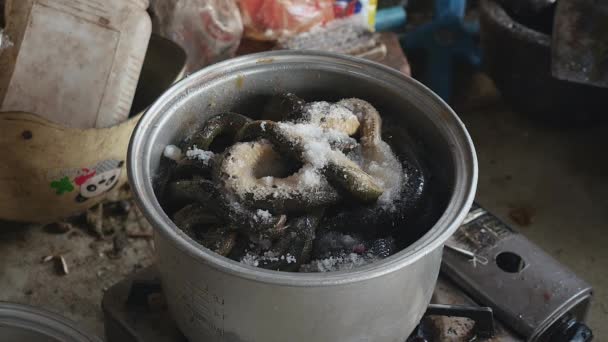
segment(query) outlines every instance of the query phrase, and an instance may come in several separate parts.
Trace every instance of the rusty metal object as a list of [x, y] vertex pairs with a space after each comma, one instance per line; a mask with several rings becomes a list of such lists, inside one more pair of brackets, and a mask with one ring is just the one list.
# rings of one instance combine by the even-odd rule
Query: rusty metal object
[[[437, 316], [433, 317], [429, 317], [429, 321], [422, 323], [426, 323], [427, 330], [430, 330], [431, 336], [430, 341], [471, 342], [474, 337], [474, 322], [468, 318], [456, 317]], [[439, 303], [451, 305], [478, 305], [475, 301], [462, 292], [455, 284], [444, 276], [440, 275], [433, 296], [432, 303]], [[521, 342], [524, 340], [514, 332], [506, 328], [500, 321], [496, 320], [494, 328], [494, 335], [492, 338], [481, 340], [487, 342]]]
[[608, 88], [608, 0], [561, 0], [557, 3], [553, 29], [551, 47], [552, 56], [551, 65], [552, 75], [559, 79], [600, 87]]
[[605, 117], [605, 109], [608, 104], [608, 90], [601, 88], [555, 79], [551, 74], [551, 36], [525, 26], [516, 21], [494, 0], [483, 0], [480, 4], [481, 43], [483, 50], [485, 68], [504, 98], [516, 111], [530, 115], [545, 122], [570, 124], [594, 121]]
[[[591, 301], [592, 289], [590, 285], [528, 240], [482, 208], [476, 206], [469, 214], [462, 225], [448, 241], [450, 245], [469, 251], [488, 260], [487, 264], [471, 263], [469, 258], [451, 249], [445, 249], [442, 267], [443, 272], [477, 301], [482, 304], [492, 307], [497, 317], [529, 341], [554, 341], [555, 332], [563, 318], [571, 316], [577, 322], [584, 322]], [[566, 331], [561, 331], [557, 333], [564, 336]]]
[[434, 304], [430, 304], [425, 314], [427, 316], [436, 316], [459, 317], [471, 319], [475, 323], [471, 329], [474, 336], [481, 338], [488, 338], [494, 336], [495, 332], [493, 314], [492, 309], [487, 307], [483, 307], [460, 305]]

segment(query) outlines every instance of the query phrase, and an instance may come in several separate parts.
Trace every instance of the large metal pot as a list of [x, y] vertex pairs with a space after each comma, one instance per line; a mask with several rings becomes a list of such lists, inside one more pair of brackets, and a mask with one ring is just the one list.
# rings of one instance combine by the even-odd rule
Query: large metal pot
[[[158, 266], [170, 311], [184, 334], [192, 341], [235, 341], [262, 342], [281, 341], [352, 342], [356, 341], [403, 342], [420, 320], [430, 300], [439, 271], [444, 241], [457, 229], [472, 204], [477, 181], [477, 163], [472, 142], [461, 121], [443, 101], [420, 83], [394, 70], [369, 61], [330, 54], [306, 52], [272, 52], [245, 56], [216, 64], [187, 77], [169, 90], [149, 109], [137, 126], [131, 141], [128, 160], [130, 181], [139, 205], [154, 228]], [[161, 169], [163, 147], [178, 142], [203, 120], [220, 111], [231, 110], [247, 113], [256, 112], [265, 96], [288, 91], [310, 99], [334, 100], [353, 96], [368, 100], [378, 108], [385, 121], [384, 125], [412, 138], [393, 142], [412, 148], [427, 159], [432, 183], [439, 189], [434, 196], [438, 209], [435, 224], [430, 224], [409, 247], [384, 260], [352, 271], [320, 274], [289, 273], [264, 270], [244, 265], [220, 256], [198, 245], [178, 229], [164, 212], [155, 196], [154, 181]]]

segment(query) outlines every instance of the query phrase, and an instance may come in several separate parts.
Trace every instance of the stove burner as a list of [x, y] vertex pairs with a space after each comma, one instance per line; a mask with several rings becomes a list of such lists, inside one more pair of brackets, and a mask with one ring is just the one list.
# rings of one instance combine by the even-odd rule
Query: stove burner
[[[445, 249], [442, 268], [433, 296], [433, 303], [441, 303], [450, 305], [431, 304], [420, 323], [406, 342], [456, 341], [481, 340], [491, 337], [491, 341], [512, 342], [519, 341], [586, 342], [593, 340], [593, 334], [583, 323], [592, 292], [590, 286], [545, 253], [539, 248], [479, 206], [474, 206], [461, 227], [449, 242], [460, 250]], [[106, 340], [132, 342], [187, 342], [173, 321], [167, 309], [156, 267], [149, 267], [129, 276], [106, 291], [102, 304], [105, 318]], [[559, 308], [560, 315], [557, 321], [547, 319], [548, 308]], [[558, 290], [548, 292], [545, 285], [556, 283], [562, 284]], [[471, 258], [483, 258], [488, 262], [470, 263]], [[493, 320], [493, 311], [478, 304], [493, 307], [498, 319]], [[531, 299], [539, 305], [528, 305]], [[514, 276], [524, 272], [526, 276]], [[503, 254], [505, 258], [495, 258]]]
[[433, 336], [434, 336], [432, 331], [429, 326], [430, 324], [427, 319], [423, 318], [421, 322], [415, 329], [405, 342], [430, 342], [434, 340]]
[[432, 316], [436, 315], [452, 317], [462, 317], [471, 319], [476, 322], [473, 329], [473, 333], [477, 336], [483, 338], [491, 338], [494, 334], [494, 323], [493, 312], [491, 308], [486, 307], [455, 305], [430, 304], [424, 316]]
[[434, 340], [428, 319], [429, 316], [439, 316], [456, 317], [469, 318], [475, 322], [474, 326], [471, 332], [472, 335], [478, 338], [491, 338], [495, 334], [493, 313], [491, 308], [465, 305], [454, 305], [430, 304], [421, 322], [406, 342], [429, 342]]

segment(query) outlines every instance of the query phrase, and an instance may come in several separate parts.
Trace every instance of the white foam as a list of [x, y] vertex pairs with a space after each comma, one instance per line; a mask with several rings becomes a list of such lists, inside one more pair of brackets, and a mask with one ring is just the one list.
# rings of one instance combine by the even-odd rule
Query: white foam
[[167, 145], [164, 150], [163, 152], [163, 156], [167, 158], [172, 160], [177, 161], [181, 160], [182, 156], [182, 152], [180, 148], [174, 145]]
[[258, 209], [254, 215], [254, 220], [257, 222], [269, 222], [272, 218], [273, 217], [271, 213], [269, 211], [265, 210]]
[[374, 262], [381, 259], [381, 258], [370, 253], [359, 255], [361, 254], [352, 253], [346, 254], [344, 253], [337, 256], [331, 256], [327, 258], [314, 260], [307, 264], [300, 267], [300, 272], [329, 272], [351, 270]]
[[300, 142], [303, 149], [302, 156], [305, 162], [310, 164], [317, 169], [324, 167], [328, 161], [336, 153], [340, 153], [331, 149], [330, 141], [349, 137], [335, 130], [324, 129], [316, 125], [308, 123], [278, 123], [279, 127], [285, 131], [290, 137], [290, 138]]
[[272, 262], [285, 261], [289, 264], [298, 262], [294, 255], [288, 253], [284, 255], [275, 254], [274, 252], [270, 251], [266, 251], [261, 255], [257, 255], [250, 252], [247, 252], [240, 260], [241, 263], [252, 266], [257, 267], [262, 263], [267, 262]]
[[359, 121], [356, 115], [351, 110], [340, 104], [321, 101], [309, 103], [305, 107], [305, 118], [306, 122], [326, 129], [333, 128], [348, 134], [353, 134], [359, 126]]
[[318, 170], [310, 165], [304, 165], [298, 172], [299, 176], [298, 179], [299, 181], [298, 186], [305, 188], [316, 187], [322, 184], [322, 178]]
[[195, 160], [199, 160], [203, 162], [204, 164], [208, 164], [210, 160], [214, 157], [214, 153], [212, 151], [208, 151], [200, 149], [195, 145], [194, 145], [186, 151], [186, 156], [188, 159]]
[[393, 202], [401, 196], [402, 187], [407, 175], [404, 171], [402, 165], [387, 143], [383, 141], [380, 141], [376, 144], [374, 149], [369, 148], [365, 149], [359, 147], [349, 153], [348, 157], [356, 163], [367, 173], [372, 177], [383, 190], [383, 191], [376, 204], [384, 210], [392, 211], [396, 209]]
[[246, 255], [241, 258], [240, 262], [247, 265], [256, 267], [259, 265], [258, 256], [253, 254], [247, 253]]
[[288, 264], [295, 263], [297, 262], [296, 258], [290, 254], [288, 253], [286, 256], [285, 260], [286, 260]]

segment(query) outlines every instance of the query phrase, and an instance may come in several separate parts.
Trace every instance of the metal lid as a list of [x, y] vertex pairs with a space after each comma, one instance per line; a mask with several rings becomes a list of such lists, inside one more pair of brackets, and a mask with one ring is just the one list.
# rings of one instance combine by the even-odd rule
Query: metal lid
[[25, 305], [5, 302], [0, 302], [0, 335], [3, 341], [52, 342], [101, 342], [95, 337], [89, 336], [78, 328], [76, 323], [56, 314], [37, 308]]

